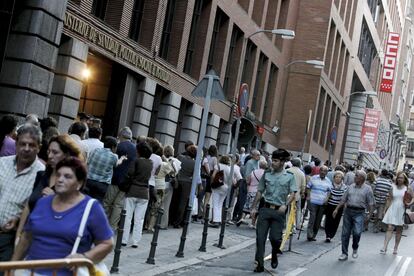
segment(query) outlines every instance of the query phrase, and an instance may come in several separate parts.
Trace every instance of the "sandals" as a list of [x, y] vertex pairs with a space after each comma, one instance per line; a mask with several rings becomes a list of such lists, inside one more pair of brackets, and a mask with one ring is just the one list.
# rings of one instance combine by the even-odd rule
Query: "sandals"
[[385, 255], [387, 250], [385, 249], [381, 249], [380, 251], [380, 255], [381, 254]]

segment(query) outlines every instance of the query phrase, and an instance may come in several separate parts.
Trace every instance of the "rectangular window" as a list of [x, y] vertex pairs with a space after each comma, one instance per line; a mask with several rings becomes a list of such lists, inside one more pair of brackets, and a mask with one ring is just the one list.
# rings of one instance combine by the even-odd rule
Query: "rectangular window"
[[313, 140], [316, 142], [318, 142], [321, 125], [321, 121], [323, 113], [323, 109], [325, 104], [325, 100], [326, 92], [324, 88], [322, 87], [321, 86], [319, 98], [318, 107], [315, 120], [315, 125], [313, 135]]
[[92, 14], [97, 17], [103, 20], [104, 20], [106, 11], [107, 4], [108, 0], [94, 0], [92, 6]]
[[189, 39], [186, 55], [184, 70], [185, 73], [190, 74], [192, 70], [196, 41], [197, 33], [201, 15], [203, 6], [203, 0], [196, 0], [195, 2], [192, 20]]
[[211, 69], [213, 69], [220, 75], [223, 58], [225, 41], [226, 40], [227, 30], [226, 26], [228, 26], [228, 18], [225, 13], [218, 8], [216, 14], [215, 22], [213, 28], [212, 37], [210, 46], [206, 73]]
[[358, 52], [358, 56], [367, 75], [368, 75], [369, 77], [373, 60], [373, 59], [377, 54], [374, 42], [371, 35], [368, 26], [364, 19], [362, 26], [360, 41]]
[[166, 14], [164, 24], [162, 36], [159, 56], [164, 59], [168, 59], [168, 52], [170, 44], [171, 34], [173, 23], [176, 6], [176, 0], [169, 0], [168, 2]]
[[271, 112], [273, 105], [276, 88], [278, 73], [278, 68], [273, 64], [271, 64], [270, 72], [269, 74], [268, 83], [265, 102], [264, 101], [263, 116], [263, 122], [268, 125], [272, 127], [274, 126], [275, 122], [271, 122]]
[[326, 137], [327, 137], [328, 131], [328, 122], [332, 101], [331, 103], [331, 98], [328, 94], [325, 102], [323, 119], [322, 123], [321, 134], [319, 138], [319, 145], [324, 146], [324, 142]]
[[233, 98], [233, 94], [236, 88], [236, 82], [240, 60], [237, 54], [241, 51], [243, 33], [235, 24], [234, 26], [230, 42], [228, 56], [224, 81], [223, 85], [223, 89], [229, 100]]
[[246, 48], [246, 53], [244, 59], [244, 63], [242, 77], [242, 82], [249, 84], [251, 84], [252, 80], [253, 70], [255, 59], [257, 46], [250, 40], [248, 40]]
[[259, 60], [259, 62], [256, 75], [256, 79], [252, 97], [251, 111], [255, 114], [258, 119], [259, 117], [260, 109], [261, 105], [263, 92], [264, 83], [265, 71], [266, 71], [267, 57], [262, 53], [260, 53]]
[[145, 0], [135, 0], [132, 12], [132, 18], [130, 28], [129, 36], [132, 40], [138, 41], [140, 33], [143, 14], [143, 12]]

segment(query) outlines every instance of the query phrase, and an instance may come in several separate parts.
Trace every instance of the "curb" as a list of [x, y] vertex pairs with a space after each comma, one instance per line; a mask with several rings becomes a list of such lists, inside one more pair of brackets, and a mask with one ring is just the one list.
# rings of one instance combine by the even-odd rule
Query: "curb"
[[189, 259], [184, 260], [177, 262], [154, 268], [146, 271], [139, 272], [139, 276], [150, 276], [157, 275], [189, 266], [204, 262], [209, 260], [227, 255], [236, 252], [253, 244], [257, 241], [253, 238], [248, 240], [247, 240], [229, 248], [221, 250], [219, 250], [209, 253], [204, 254], [200, 256]]

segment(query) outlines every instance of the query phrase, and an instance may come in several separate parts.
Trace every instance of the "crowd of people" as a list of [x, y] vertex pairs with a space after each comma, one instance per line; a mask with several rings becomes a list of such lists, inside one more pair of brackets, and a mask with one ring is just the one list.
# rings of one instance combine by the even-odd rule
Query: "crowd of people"
[[[298, 157], [293, 158], [289, 152], [281, 148], [271, 153], [253, 148], [248, 154], [243, 146], [235, 156], [219, 155], [216, 145], [201, 150], [191, 141], [185, 143], [184, 152], [176, 153], [173, 145], [162, 145], [156, 138], [140, 136], [134, 140], [130, 127], [124, 127], [119, 130], [117, 137], [108, 136], [102, 137], [101, 121], [84, 114], [64, 133], [59, 132], [56, 121], [51, 117], [40, 119], [31, 113], [21, 124], [13, 115], [4, 115], [0, 121], [0, 261], [28, 259], [32, 260], [71, 257], [83, 257], [99, 263], [113, 248], [113, 236], [117, 230], [122, 210], [126, 209], [126, 218], [121, 245], [139, 249], [142, 233], [153, 233], [159, 209], [164, 210], [161, 220], [161, 229], [183, 227], [186, 208], [191, 197], [193, 175], [198, 175], [196, 182], [197, 186], [191, 214], [192, 222], [196, 223], [203, 220], [207, 204], [211, 206], [210, 227], [218, 228], [223, 221], [222, 212], [226, 197], [230, 195], [226, 223], [239, 227], [245, 223], [250, 229], [256, 229], [257, 240], [255, 272], [264, 271], [263, 260], [266, 240], [268, 236], [272, 245], [272, 268], [278, 267], [277, 257], [286, 223], [286, 213], [291, 202], [296, 202], [296, 231], [300, 230], [308, 210], [309, 216], [306, 237], [309, 242], [315, 241], [320, 227], [324, 226], [326, 242], [331, 242], [337, 232], [342, 218], [342, 254], [338, 260], [346, 260], [348, 256], [348, 244], [352, 234], [352, 257], [357, 259], [359, 240], [363, 231], [368, 229], [370, 221], [374, 232], [386, 232], [380, 254], [385, 254], [395, 229], [395, 242], [393, 253], [397, 254], [404, 223], [403, 216], [406, 208], [413, 205], [414, 172], [408, 175], [403, 172], [394, 173], [384, 169], [379, 172], [372, 169], [364, 169], [344, 164], [330, 168], [316, 159], [304, 166]], [[80, 225], [80, 220], [88, 203], [92, 206], [79, 247], [73, 252]], [[200, 172], [194, 173], [197, 150], [203, 151]], [[69, 275], [71, 271], [63, 269], [59, 275]], [[231, 176], [231, 165], [235, 169]], [[53, 272], [41, 270], [50, 275]]]

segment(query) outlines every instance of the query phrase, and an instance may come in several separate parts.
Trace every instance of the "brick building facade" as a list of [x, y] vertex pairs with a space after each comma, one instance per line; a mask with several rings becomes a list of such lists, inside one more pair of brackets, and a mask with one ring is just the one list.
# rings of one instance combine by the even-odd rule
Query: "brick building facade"
[[[13, 113], [19, 116], [34, 112], [42, 116], [51, 115], [58, 119], [60, 130], [66, 131], [79, 112], [83, 111], [103, 119], [105, 134], [115, 135], [119, 128], [127, 125], [132, 128], [134, 136], [147, 135], [157, 137], [162, 143], [174, 145], [180, 152], [186, 140], [197, 142], [203, 108], [203, 100], [190, 95], [196, 84], [211, 68], [220, 76], [227, 101], [213, 101], [210, 111], [205, 145], [217, 144], [221, 153], [229, 150], [234, 103], [241, 83], [249, 84], [249, 118], [264, 129], [263, 135], [255, 137], [249, 146], [257, 145], [270, 151], [277, 146], [299, 153], [303, 148], [307, 158], [312, 154], [325, 161], [329, 157], [330, 143], [328, 135], [334, 125], [337, 129], [337, 142], [332, 148], [332, 161], [345, 160], [350, 163], [361, 161], [370, 166], [380, 166], [378, 154], [361, 156], [358, 152], [363, 110], [366, 106], [382, 109], [382, 133], [391, 133], [390, 125], [396, 98], [406, 101], [412, 89], [406, 82], [406, 95], [378, 93], [378, 97], [369, 97], [363, 93], [351, 95], [356, 92], [377, 91], [382, 70], [384, 42], [389, 31], [404, 32], [404, 16], [409, 6], [407, 1], [347, 0], [328, 1], [270, 0], [85, 0], [53, 1], [28, 0], [16, 1], [0, 79], [0, 113]], [[264, 33], [253, 34], [258, 30], [288, 29], [296, 31], [295, 40], [285, 40], [280, 36]], [[321, 60], [325, 65], [322, 70], [306, 64], [306, 60]], [[310, 110], [312, 110], [308, 135], [304, 144], [304, 135]], [[388, 135], [381, 135], [380, 143], [391, 145]], [[91, 71], [90, 77], [86, 80], [81, 73], [86, 67]]]

